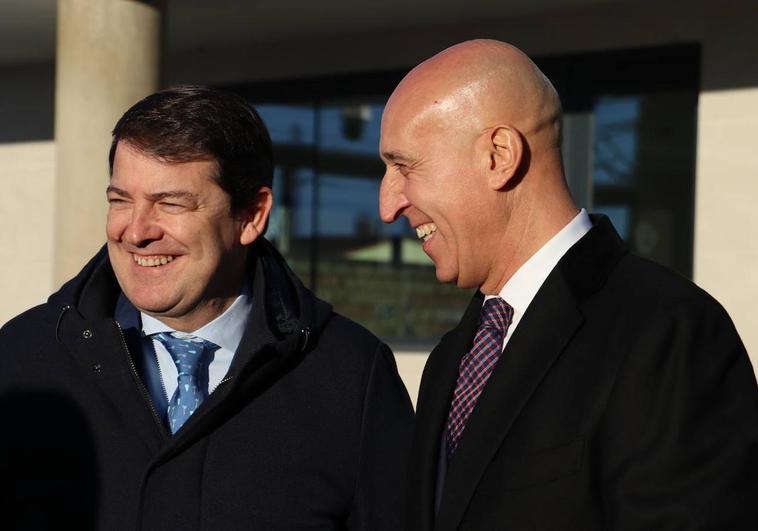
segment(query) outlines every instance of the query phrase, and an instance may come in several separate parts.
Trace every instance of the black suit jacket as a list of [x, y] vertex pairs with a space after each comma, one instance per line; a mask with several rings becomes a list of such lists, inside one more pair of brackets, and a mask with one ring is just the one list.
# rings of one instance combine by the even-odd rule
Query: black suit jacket
[[594, 226], [559, 262], [536, 295], [507, 346], [467, 424], [456, 454], [447, 469], [439, 511], [435, 516], [434, 503], [440, 445], [461, 356], [470, 348], [483, 298], [481, 292], [475, 295], [458, 326], [444, 337], [429, 357], [421, 383], [410, 472], [408, 531], [567, 529], [758, 529], [758, 394], [751, 364], [728, 315], [716, 301], [688, 281], [659, 266], [628, 254], [607, 218], [593, 217]]

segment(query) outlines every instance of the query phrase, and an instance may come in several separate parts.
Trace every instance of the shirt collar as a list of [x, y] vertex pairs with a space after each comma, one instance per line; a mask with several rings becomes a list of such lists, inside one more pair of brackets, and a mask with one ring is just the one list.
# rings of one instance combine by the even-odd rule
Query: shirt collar
[[[592, 223], [585, 209], [581, 209], [579, 213], [562, 229], [546, 243], [523, 264], [506, 283], [498, 295], [514, 308], [514, 312], [522, 316], [547, 277], [567, 251], [591, 229]], [[493, 296], [489, 295], [485, 297], [485, 301]]]
[[[190, 334], [211, 342], [228, 351], [235, 352], [245, 330], [248, 317], [252, 309], [253, 301], [248, 285], [225, 312], [210, 322]], [[140, 311], [142, 322], [142, 331], [147, 336], [162, 332], [171, 332], [175, 330], [155, 318]]]

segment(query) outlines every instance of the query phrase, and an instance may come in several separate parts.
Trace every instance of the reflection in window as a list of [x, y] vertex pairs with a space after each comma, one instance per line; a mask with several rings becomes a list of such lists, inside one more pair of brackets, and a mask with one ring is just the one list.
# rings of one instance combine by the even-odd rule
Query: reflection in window
[[[384, 167], [378, 156], [381, 116], [385, 100], [403, 72], [388, 73], [382, 89], [375, 92], [377, 75], [357, 74], [350, 81], [310, 83], [297, 101], [255, 104], [272, 134], [276, 161], [274, 190], [275, 205], [268, 235], [308, 286], [335, 306], [336, 310], [361, 323], [396, 347], [418, 343], [428, 346], [456, 324], [471, 292], [437, 282], [433, 265], [404, 218], [390, 226], [380, 222], [378, 215], [378, 191]], [[695, 129], [698, 49], [684, 46], [547, 59], [542, 66], [557, 88], [564, 102], [563, 153], [568, 181], [578, 205], [608, 215], [632, 251], [672, 267], [687, 276], [691, 271]], [[282, 88], [268, 89], [274, 102]]]
[[637, 145], [637, 120], [639, 116], [639, 97], [599, 97], [594, 107], [594, 141], [594, 157], [593, 180], [596, 186], [608, 185], [612, 186], [629, 187], [634, 185], [635, 175], [635, 156]]
[[685, 275], [691, 274], [694, 155], [696, 96], [694, 92], [680, 92], [672, 91], [612, 97], [602, 96], [597, 98], [593, 109], [594, 137], [592, 185], [594, 211], [607, 214], [620, 234], [635, 253], [671, 267]]
[[378, 103], [357, 102], [341, 105], [330, 105], [320, 108], [320, 123], [319, 140], [321, 148], [350, 153], [360, 153], [375, 157], [378, 152], [380, 130], [379, 126], [384, 105]]
[[314, 127], [314, 110], [312, 105], [288, 105], [263, 104], [256, 105], [256, 109], [266, 124], [274, 144], [313, 145], [315, 140]]

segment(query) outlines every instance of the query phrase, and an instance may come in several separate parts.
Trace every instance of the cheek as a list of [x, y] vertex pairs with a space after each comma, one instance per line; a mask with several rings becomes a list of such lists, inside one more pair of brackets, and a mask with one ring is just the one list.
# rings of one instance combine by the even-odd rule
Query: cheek
[[196, 225], [192, 228], [185, 226], [176, 228], [181, 231], [174, 233], [176, 237], [202, 255], [204, 260], [208, 262], [207, 267], [223, 267], [225, 256], [229, 255], [238, 243], [238, 236], [235, 226], [229, 222], [209, 223], [200, 226]]
[[463, 206], [460, 204], [450, 209], [455, 211], [444, 214], [444, 221], [449, 227], [450, 238], [454, 240], [456, 247], [461, 253], [463, 249], [470, 249], [477, 246], [485, 239], [489, 229], [484, 219], [483, 211], [476, 207], [476, 203], [468, 203], [469, 206]]
[[106, 235], [109, 239], [118, 240], [128, 224], [128, 217], [121, 212], [108, 211], [106, 222]]

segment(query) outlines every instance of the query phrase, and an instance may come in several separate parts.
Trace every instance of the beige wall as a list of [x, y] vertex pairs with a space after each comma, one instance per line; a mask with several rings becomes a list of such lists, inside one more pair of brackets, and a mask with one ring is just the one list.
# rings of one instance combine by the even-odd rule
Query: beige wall
[[45, 301], [52, 290], [54, 185], [55, 146], [52, 140], [22, 143], [0, 144], [0, 179], [3, 192], [0, 196], [0, 219], [3, 223], [0, 235], [0, 324], [26, 309]]
[[417, 402], [419, 385], [423, 371], [429, 352], [425, 351], [396, 351], [395, 356], [399, 372], [407, 389], [412, 402], [415, 406]]
[[730, 314], [751, 356], [754, 368], [758, 368], [758, 236], [758, 132], [755, 125], [758, 118], [758, 88], [711, 91], [701, 93], [698, 116], [699, 126], [698, 138], [694, 278], [697, 283], [720, 301]]
[[748, 16], [742, 11], [721, 10], [713, 16], [703, 45], [702, 88], [699, 102], [697, 154], [694, 274], [695, 281], [720, 301], [730, 314], [751, 356], [754, 368], [758, 373], [758, 224], [758, 116], [758, 21], [758, 2]]

